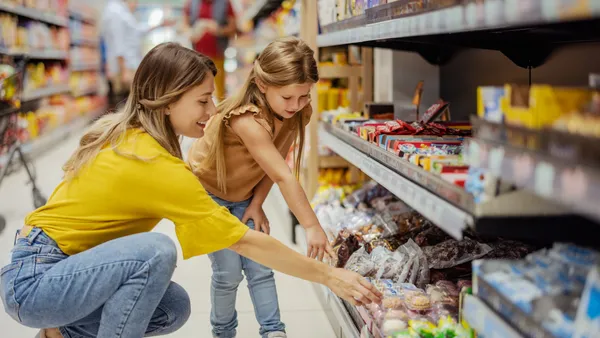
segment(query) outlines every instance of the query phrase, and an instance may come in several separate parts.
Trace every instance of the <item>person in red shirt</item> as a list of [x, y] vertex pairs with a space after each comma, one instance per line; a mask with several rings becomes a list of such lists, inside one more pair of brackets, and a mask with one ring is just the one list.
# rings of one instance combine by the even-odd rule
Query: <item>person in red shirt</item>
[[[192, 38], [193, 49], [207, 56], [213, 60], [218, 70], [215, 80], [215, 95], [219, 101], [224, 100], [226, 93], [224, 63], [224, 53], [228, 43], [228, 40], [236, 34], [237, 30], [235, 13], [229, 0], [187, 0], [184, 10], [184, 25], [188, 28], [193, 29]], [[198, 34], [198, 30], [193, 27], [198, 24], [202, 25], [201, 33]]]

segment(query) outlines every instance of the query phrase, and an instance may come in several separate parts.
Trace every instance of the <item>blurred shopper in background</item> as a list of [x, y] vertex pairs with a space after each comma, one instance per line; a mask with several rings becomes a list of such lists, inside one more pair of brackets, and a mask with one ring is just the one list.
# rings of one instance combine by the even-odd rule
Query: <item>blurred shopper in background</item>
[[109, 84], [109, 91], [108, 95], [109, 105], [109, 110], [114, 110], [119, 103], [124, 102], [128, 95], [134, 74], [143, 57], [142, 50], [142, 42], [145, 35], [158, 28], [174, 24], [174, 20], [166, 20], [158, 26], [150, 27], [138, 22], [134, 15], [138, 1], [136, 0], [109, 0], [101, 17], [101, 34], [104, 42], [104, 46], [106, 61], [106, 74]]
[[235, 14], [229, 0], [187, 0], [184, 10], [184, 19], [185, 25], [191, 32], [190, 36], [195, 50], [207, 56], [213, 60], [218, 70], [215, 80], [216, 90], [216, 98], [220, 101], [225, 98], [226, 93], [224, 63], [225, 58], [224, 54], [229, 43], [229, 39], [235, 35], [237, 31], [236, 19]]

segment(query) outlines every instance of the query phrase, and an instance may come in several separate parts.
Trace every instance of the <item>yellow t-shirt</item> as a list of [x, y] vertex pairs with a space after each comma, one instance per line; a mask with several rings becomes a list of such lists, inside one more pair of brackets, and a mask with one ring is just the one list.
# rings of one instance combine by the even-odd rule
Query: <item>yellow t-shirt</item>
[[176, 232], [185, 259], [227, 248], [241, 239], [248, 229], [235, 216], [212, 200], [188, 166], [181, 160], [171, 155], [150, 135], [140, 130], [130, 130], [118, 148], [124, 154], [138, 156], [134, 158], [116, 153], [112, 148], [106, 147], [72, 179], [62, 181], [52, 194], [46, 205], [34, 211], [26, 217], [24, 224], [41, 228], [50, 237], [55, 240], [62, 251], [69, 255], [76, 254], [113, 239], [133, 234], [151, 231], [161, 219], [166, 218], [175, 224]]

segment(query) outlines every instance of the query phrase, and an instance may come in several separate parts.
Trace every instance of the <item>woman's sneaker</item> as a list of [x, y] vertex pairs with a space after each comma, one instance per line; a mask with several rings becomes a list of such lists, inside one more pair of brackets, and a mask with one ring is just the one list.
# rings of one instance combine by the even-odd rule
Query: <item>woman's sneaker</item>
[[287, 338], [287, 336], [285, 332], [279, 331], [274, 331], [276, 332], [272, 332], [268, 333], [267, 338]]

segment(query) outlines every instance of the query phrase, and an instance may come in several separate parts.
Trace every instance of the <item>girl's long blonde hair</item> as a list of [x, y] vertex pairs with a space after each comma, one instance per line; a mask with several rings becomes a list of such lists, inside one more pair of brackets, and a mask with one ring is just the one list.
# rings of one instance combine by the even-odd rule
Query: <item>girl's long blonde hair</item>
[[217, 70], [212, 60], [201, 54], [174, 43], [163, 43], [153, 48], [143, 59], [134, 76], [129, 96], [122, 110], [118, 112], [104, 116], [94, 123], [81, 138], [79, 146], [63, 167], [66, 178], [72, 178], [101, 151], [103, 147], [108, 146], [121, 155], [131, 157], [136, 155], [122, 153], [117, 150], [117, 146], [122, 142], [127, 130], [134, 128], [141, 128], [150, 135], [173, 156], [182, 158], [182, 152], [180, 147], [179, 138], [164, 111], [172, 104], [179, 100], [183, 94], [192, 88], [202, 83], [209, 73], [216, 75]]
[[[271, 110], [264, 94], [258, 89], [257, 80], [267, 86], [282, 87], [295, 84], [316, 83], [319, 79], [317, 63], [314, 57], [314, 51], [302, 40], [292, 37], [276, 39], [264, 49], [256, 59], [248, 77], [242, 88], [234, 95], [220, 103], [217, 108], [217, 114], [214, 118], [219, 122], [217, 136], [204, 160], [204, 167], [216, 167], [218, 188], [226, 194], [226, 169], [224, 147], [224, 136], [225, 124], [223, 119], [226, 114], [240, 107], [251, 104], [260, 108], [262, 113], [273, 127], [274, 112]], [[298, 112], [292, 119], [296, 134], [293, 148], [298, 147], [294, 160], [295, 166], [294, 171], [298, 178], [305, 140], [305, 124], [309, 121], [304, 121], [304, 113]], [[303, 109], [311, 109], [309, 106]]]

